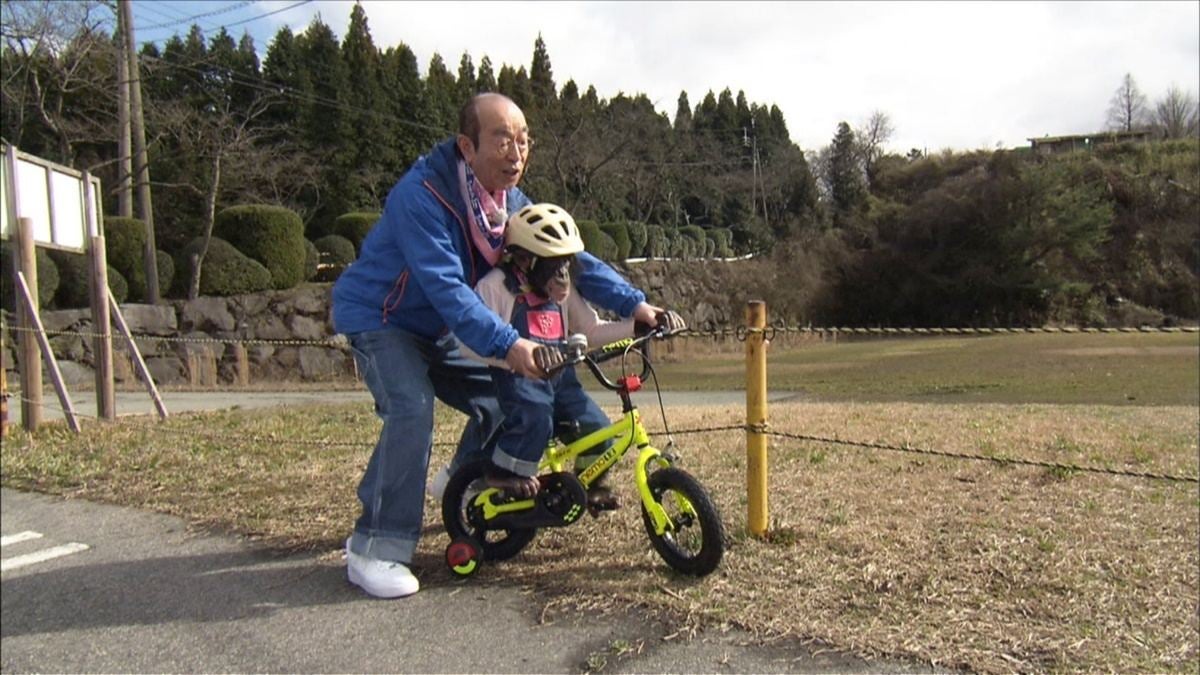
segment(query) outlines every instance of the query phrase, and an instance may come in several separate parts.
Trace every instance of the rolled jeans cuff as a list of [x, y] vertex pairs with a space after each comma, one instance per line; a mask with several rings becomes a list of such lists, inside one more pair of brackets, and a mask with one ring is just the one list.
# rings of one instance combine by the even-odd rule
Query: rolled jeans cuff
[[368, 558], [379, 560], [399, 562], [407, 565], [411, 563], [417, 545], [416, 541], [393, 536], [377, 534], [372, 536], [355, 530], [351, 536], [350, 545], [350, 550], [356, 554]]

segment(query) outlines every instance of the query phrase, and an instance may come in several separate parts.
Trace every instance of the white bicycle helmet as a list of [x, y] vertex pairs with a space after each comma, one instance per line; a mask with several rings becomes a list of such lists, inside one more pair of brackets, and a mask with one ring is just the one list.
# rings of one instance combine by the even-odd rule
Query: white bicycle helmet
[[509, 218], [505, 232], [506, 245], [519, 247], [539, 257], [549, 257], [573, 255], [583, 251], [585, 247], [573, 217], [563, 209], [553, 204], [541, 203], [527, 206]]

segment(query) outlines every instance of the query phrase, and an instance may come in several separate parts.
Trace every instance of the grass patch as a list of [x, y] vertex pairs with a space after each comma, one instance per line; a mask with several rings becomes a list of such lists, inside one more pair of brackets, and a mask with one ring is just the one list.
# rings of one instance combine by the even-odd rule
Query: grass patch
[[[597, 520], [586, 518], [568, 529], [543, 530], [527, 550], [510, 562], [484, 567], [471, 584], [503, 583], [535, 587], [550, 604], [620, 609], [633, 605], [677, 619], [685, 631], [700, 626], [735, 626], [763, 637], [792, 636], [866, 654], [908, 657], [967, 671], [1194, 671], [1200, 655], [1200, 493], [1196, 484], [1139, 479], [1076, 470], [949, 458], [771, 436], [769, 442], [769, 533], [761, 540], [746, 534], [745, 441], [741, 431], [677, 434], [680, 465], [708, 486], [725, 519], [730, 545], [721, 569], [701, 581], [676, 575], [651, 551], [643, 531], [627, 457], [612, 481], [626, 507]], [[1005, 458], [1192, 476], [1198, 473], [1195, 336], [1187, 353], [1161, 335], [1019, 336], [946, 340], [936, 338], [812, 346], [771, 356], [772, 389], [796, 373], [818, 373], [820, 352], [834, 376], [818, 401], [771, 403], [770, 427], [781, 432]], [[127, 417], [117, 424], [86, 422], [82, 435], [48, 424], [32, 436], [16, 430], [4, 441], [0, 457], [4, 486], [140, 507], [179, 516], [200, 527], [242, 534], [282, 550], [338, 551], [359, 510], [354, 492], [381, 426], [367, 403], [176, 415], [165, 421]], [[1079, 364], [1107, 358], [1046, 352], [1097, 348], [1073, 340], [1082, 337], [1136, 352], [1103, 364], [1103, 382], [1116, 377], [1141, 405], [1099, 389], [1081, 404]], [[431, 501], [415, 565], [427, 587], [459, 583], [441, 562], [446, 539]], [[725, 372], [733, 357], [714, 354], [665, 365], [659, 377], [735, 389]], [[742, 423], [739, 407], [669, 408], [672, 429], [704, 428]], [[462, 419], [438, 406], [433, 468], [447, 462]], [[615, 643], [588, 656], [589, 668], [618, 659], [626, 646]], [[650, 430], [663, 428], [651, 393], [639, 397]], [[911, 400], [889, 400], [887, 382], [903, 382]], [[929, 394], [927, 388], [949, 381], [962, 392]], [[611, 394], [597, 397], [610, 415], [616, 413]], [[1054, 358], [1076, 364], [1055, 372]], [[1144, 406], [1156, 396], [1170, 405]]]
[[[780, 335], [769, 349], [768, 386], [772, 391], [796, 391], [811, 400], [854, 401], [919, 401], [957, 403], [1048, 403], [1130, 405], [1200, 405], [1200, 337], [1193, 333], [1135, 333], [1127, 334], [1025, 334], [972, 337], [842, 338], [837, 342], [803, 334]], [[664, 386], [681, 390], [726, 390], [744, 387], [744, 357], [740, 343], [713, 343], [702, 338], [692, 338], [670, 347], [667, 362], [656, 366]]]

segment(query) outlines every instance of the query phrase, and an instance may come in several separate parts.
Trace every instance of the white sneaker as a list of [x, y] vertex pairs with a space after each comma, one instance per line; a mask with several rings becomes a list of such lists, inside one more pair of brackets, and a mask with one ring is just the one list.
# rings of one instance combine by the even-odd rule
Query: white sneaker
[[406, 565], [399, 562], [374, 559], [359, 555], [350, 550], [350, 539], [346, 540], [347, 570], [349, 582], [360, 587], [370, 595], [380, 598], [397, 598], [411, 595], [419, 591], [419, 582]]
[[448, 464], [442, 468], [433, 478], [427, 486], [427, 493], [437, 502], [441, 502], [444, 492], [450, 478], [450, 468]]

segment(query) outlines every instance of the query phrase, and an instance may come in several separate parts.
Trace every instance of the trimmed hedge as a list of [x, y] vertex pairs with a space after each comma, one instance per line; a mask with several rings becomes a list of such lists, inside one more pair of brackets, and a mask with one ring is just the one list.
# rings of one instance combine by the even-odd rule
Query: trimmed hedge
[[319, 272], [320, 253], [312, 241], [305, 239], [304, 242], [306, 254], [305, 261], [304, 280], [309, 281], [313, 280]]
[[[51, 307], [60, 281], [60, 274], [56, 264], [42, 247], [35, 247], [35, 263], [37, 267], [37, 295], [39, 308]], [[16, 297], [15, 278], [13, 272], [15, 265], [16, 254], [10, 242], [6, 241], [0, 246], [0, 269], [3, 275], [3, 293], [0, 293], [0, 307], [10, 312], [15, 311]]]
[[646, 254], [648, 239], [648, 234], [647, 225], [639, 221], [629, 221], [627, 224], [627, 229], [630, 242], [630, 257], [644, 257]]
[[339, 235], [327, 235], [314, 242], [321, 255], [321, 261], [324, 266], [318, 274], [318, 280], [323, 281], [332, 281], [337, 279], [347, 266], [354, 262], [356, 257], [354, 244], [348, 239]]
[[664, 227], [657, 225], [646, 225], [647, 240], [644, 253], [646, 257], [657, 258], [665, 257], [669, 255], [669, 238]]
[[362, 243], [369, 231], [380, 218], [382, 214], [378, 212], [350, 212], [336, 218], [333, 225], [333, 234], [341, 236], [352, 242], [356, 254], [361, 252]]
[[[231, 244], [217, 237], [212, 237], [202, 265], [199, 291], [201, 295], [225, 296], [256, 292], [272, 288], [272, 275], [264, 265], [240, 252]], [[193, 273], [192, 256], [199, 254], [203, 247], [204, 237], [196, 237], [179, 252], [176, 262], [178, 269], [186, 271], [178, 283], [185, 295]]]
[[612, 238], [616, 246], [616, 260], [623, 261], [630, 257], [631, 245], [631, 240], [626, 225], [620, 222], [600, 224], [600, 229]]
[[[105, 216], [104, 221], [104, 229], [106, 258], [109, 265], [121, 272], [128, 284], [130, 296], [141, 300], [145, 298], [146, 288], [144, 253], [146, 237], [146, 225], [141, 219], [112, 216]], [[159, 288], [164, 289], [171, 287], [160, 279]]]
[[223, 239], [245, 255], [258, 262], [269, 271], [271, 278], [271, 287], [280, 290], [291, 288], [304, 281], [306, 254], [303, 223], [296, 213], [287, 208], [267, 205], [240, 205], [227, 208], [216, 215], [214, 227], [214, 237]]
[[719, 258], [730, 258], [734, 256], [732, 248], [732, 232], [727, 228], [713, 228], [705, 231], [707, 236], [711, 241], [713, 245], [712, 255]]
[[162, 250], [156, 250], [156, 263], [160, 293], [164, 295], [171, 289], [174, 282], [175, 270], [175, 264], [173, 259], [170, 254]]
[[605, 233], [595, 221], [587, 220], [576, 221], [586, 251], [599, 258], [606, 261], [615, 261], [617, 254], [617, 246], [612, 237]]

